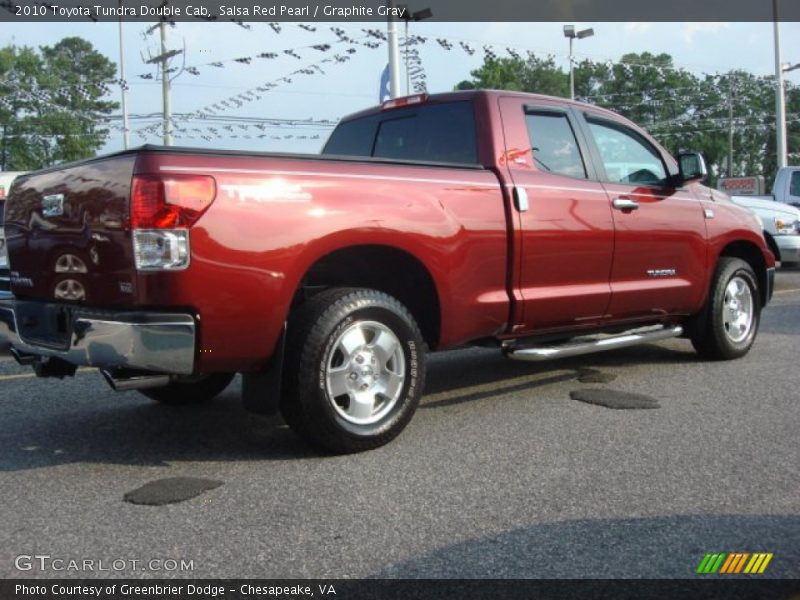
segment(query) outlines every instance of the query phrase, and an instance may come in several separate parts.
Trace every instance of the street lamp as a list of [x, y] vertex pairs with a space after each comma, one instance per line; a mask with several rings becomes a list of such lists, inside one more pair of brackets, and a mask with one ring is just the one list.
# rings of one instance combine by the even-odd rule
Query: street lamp
[[574, 90], [574, 75], [573, 52], [573, 39], [581, 39], [593, 36], [594, 32], [592, 28], [581, 30], [576, 32], [574, 25], [564, 25], [563, 29], [565, 38], [566, 36], [569, 40], [569, 61], [570, 83], [570, 98], [574, 100], [575, 95]]
[[432, 18], [433, 14], [431, 9], [427, 8], [411, 13], [410, 13], [406, 7], [403, 18], [405, 22], [405, 60], [406, 82], [406, 95], [410, 94], [410, 86], [409, 63], [408, 43], [409, 37], [409, 23], [411, 20], [418, 22], [427, 19]]

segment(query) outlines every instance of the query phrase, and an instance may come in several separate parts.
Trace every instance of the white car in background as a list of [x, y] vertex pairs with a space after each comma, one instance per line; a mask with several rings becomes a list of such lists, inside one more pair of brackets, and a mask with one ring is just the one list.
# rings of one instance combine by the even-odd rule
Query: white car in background
[[763, 225], [764, 235], [769, 247], [782, 267], [793, 266], [800, 264], [800, 209], [792, 205], [761, 197], [745, 196], [731, 196], [732, 202], [749, 209], [759, 216]]

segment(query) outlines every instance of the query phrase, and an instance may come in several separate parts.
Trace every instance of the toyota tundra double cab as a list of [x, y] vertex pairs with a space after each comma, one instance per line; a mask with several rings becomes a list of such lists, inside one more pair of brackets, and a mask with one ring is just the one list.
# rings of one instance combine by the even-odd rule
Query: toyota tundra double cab
[[342, 119], [319, 155], [291, 155], [149, 146], [23, 175], [16, 180], [6, 206], [6, 231], [13, 298], [0, 302], [0, 334], [9, 338], [15, 357], [42, 376], [69, 377], [78, 366], [97, 367], [116, 390], [135, 389], [161, 403], [198, 403], [216, 396], [241, 372], [245, 405], [263, 413], [279, 410], [292, 429], [313, 444], [335, 452], [355, 452], [388, 443], [408, 424], [424, 391], [427, 353], [473, 343], [495, 346], [510, 359], [537, 361], [683, 336], [688, 338], [703, 358], [732, 359], [745, 355], [755, 340], [761, 310], [771, 298], [775, 262], [756, 216], [700, 183], [706, 170], [700, 154], [671, 156], [643, 130], [618, 115], [598, 107], [546, 96], [497, 91], [469, 91], [400, 98]]

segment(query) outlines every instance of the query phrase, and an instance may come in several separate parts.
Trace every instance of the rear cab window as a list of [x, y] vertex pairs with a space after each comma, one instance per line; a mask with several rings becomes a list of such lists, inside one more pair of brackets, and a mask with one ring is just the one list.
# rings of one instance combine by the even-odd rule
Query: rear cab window
[[393, 109], [340, 123], [334, 131], [322, 151], [322, 155], [338, 155], [453, 164], [474, 165], [478, 163], [475, 119], [472, 101], [459, 101], [434, 104], [424, 104], [398, 109]]

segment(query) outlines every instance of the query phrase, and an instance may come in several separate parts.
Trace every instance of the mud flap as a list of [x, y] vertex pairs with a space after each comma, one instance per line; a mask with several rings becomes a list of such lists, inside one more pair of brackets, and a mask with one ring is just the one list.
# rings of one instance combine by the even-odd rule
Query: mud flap
[[276, 346], [276, 350], [265, 370], [256, 372], [243, 373], [242, 396], [244, 406], [249, 412], [266, 415], [276, 414], [279, 410], [282, 381], [282, 376], [287, 325], [284, 323], [280, 337]]

